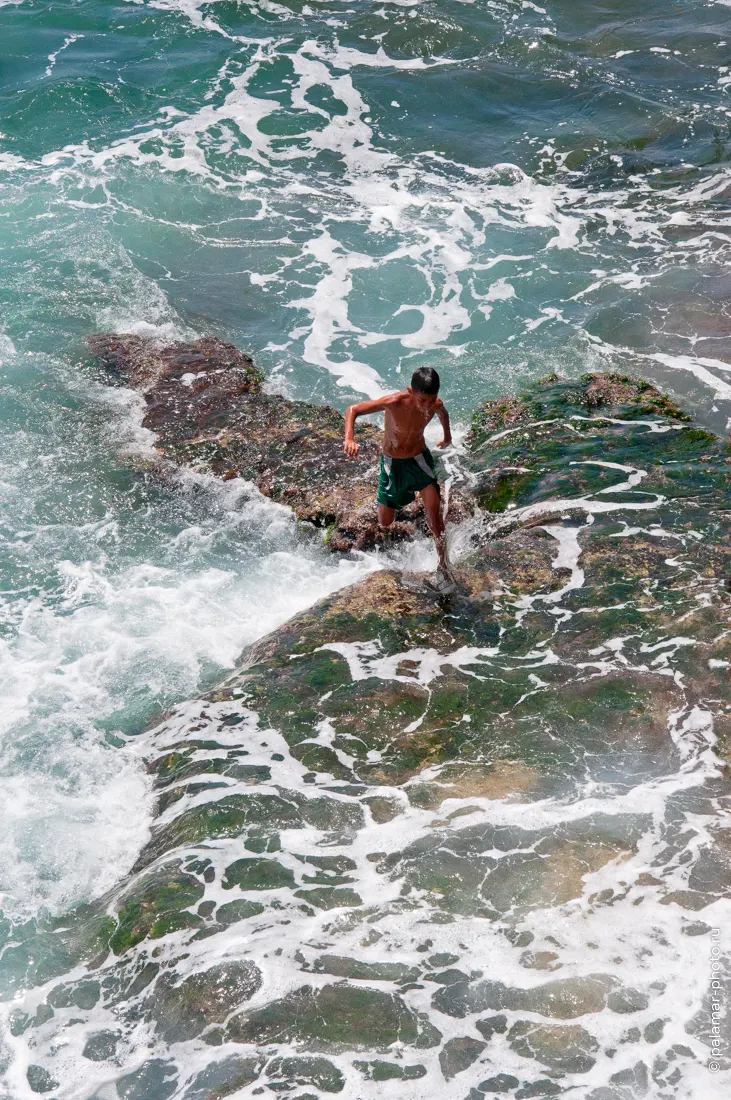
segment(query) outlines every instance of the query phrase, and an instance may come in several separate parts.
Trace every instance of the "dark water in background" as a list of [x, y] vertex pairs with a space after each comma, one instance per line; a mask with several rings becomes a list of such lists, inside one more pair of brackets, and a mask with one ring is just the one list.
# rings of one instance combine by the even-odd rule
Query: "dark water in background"
[[0, 659], [5, 700], [0, 718], [0, 899], [6, 912], [57, 911], [109, 888], [128, 868], [147, 834], [150, 795], [135, 748], [109, 748], [231, 667], [242, 647], [320, 596], [374, 569], [374, 561], [335, 562], [280, 509], [240, 491], [185, 477], [175, 486], [154, 485], [123, 456], [150, 448], [133, 396], [105, 389], [83, 362], [85, 333], [107, 328], [173, 337], [218, 334], [251, 352], [284, 394], [340, 405], [402, 385], [415, 365], [435, 365], [444, 378], [443, 396], [462, 426], [478, 399], [513, 391], [552, 370], [616, 369], [653, 379], [716, 430], [725, 430], [731, 411], [728, 269], [731, 7], [727, 2], [606, 2], [346, 3], [0, 2], [0, 296], [2, 560]]

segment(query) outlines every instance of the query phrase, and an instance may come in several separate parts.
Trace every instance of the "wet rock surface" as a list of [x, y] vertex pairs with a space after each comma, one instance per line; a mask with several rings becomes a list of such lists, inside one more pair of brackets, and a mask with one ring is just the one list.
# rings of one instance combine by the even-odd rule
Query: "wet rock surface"
[[[72, 1095], [83, 1066], [86, 1095], [112, 1080], [120, 1098], [210, 1100], [236, 1093], [303, 1097], [350, 1091], [371, 1098], [390, 1087], [407, 1099], [585, 1095], [590, 1098], [701, 1095], [712, 1040], [710, 991], [694, 983], [731, 898], [729, 748], [731, 701], [729, 450], [642, 383], [589, 375], [582, 383], [545, 382], [523, 398], [479, 411], [463, 461], [485, 511], [458, 532], [455, 596], [439, 600], [415, 578], [383, 570], [323, 601], [257, 643], [220, 687], [175, 709], [137, 741], [159, 801], [149, 841], [127, 879], [104, 899], [59, 918], [1, 924], [0, 991], [14, 1003], [13, 1037], [34, 1043], [27, 1087]], [[166, 1040], [165, 1055], [139, 1054], [153, 1033]], [[718, 1052], [722, 1073], [731, 1069], [726, 1025]], [[146, 381], [160, 368], [142, 356], [136, 371]], [[728, 990], [731, 968], [724, 960], [719, 982]]]

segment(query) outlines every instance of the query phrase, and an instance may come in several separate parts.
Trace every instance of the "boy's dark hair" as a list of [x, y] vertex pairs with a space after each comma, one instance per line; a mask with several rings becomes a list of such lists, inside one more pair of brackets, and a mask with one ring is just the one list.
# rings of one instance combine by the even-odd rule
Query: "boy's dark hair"
[[416, 370], [412, 376], [411, 383], [411, 388], [416, 392], [428, 395], [434, 395], [438, 394], [440, 386], [440, 379], [437, 371], [432, 368], [427, 367], [423, 367]]

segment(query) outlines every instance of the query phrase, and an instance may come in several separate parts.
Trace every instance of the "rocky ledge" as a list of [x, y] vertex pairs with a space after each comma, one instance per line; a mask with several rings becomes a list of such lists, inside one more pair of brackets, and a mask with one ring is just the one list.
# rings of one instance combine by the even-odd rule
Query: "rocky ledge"
[[[146, 406], [144, 426], [155, 432], [157, 452], [172, 463], [211, 473], [224, 479], [240, 477], [254, 483], [264, 496], [291, 507], [298, 519], [327, 530], [327, 543], [333, 551], [370, 549], [380, 541], [375, 504], [381, 434], [373, 425], [361, 422], [355, 432], [362, 451], [356, 462], [343, 453], [344, 417], [332, 407], [291, 400], [263, 391], [264, 376], [249, 357], [232, 345], [210, 338], [162, 347], [137, 335], [97, 334], [88, 340], [92, 353], [116, 376], [143, 394]], [[417, 502], [401, 511], [388, 537], [407, 537], [425, 526], [422, 507]], [[463, 517], [468, 507], [466, 498], [454, 492], [449, 499], [452, 519]]]

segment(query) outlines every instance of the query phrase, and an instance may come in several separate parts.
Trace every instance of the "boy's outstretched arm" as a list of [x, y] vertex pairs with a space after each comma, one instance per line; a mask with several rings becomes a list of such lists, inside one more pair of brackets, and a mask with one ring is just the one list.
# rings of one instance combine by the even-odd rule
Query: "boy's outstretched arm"
[[345, 428], [344, 451], [350, 457], [357, 457], [360, 447], [354, 438], [354, 427], [356, 419], [360, 416], [383, 411], [394, 398], [390, 396], [379, 400], [359, 403], [351, 406], [347, 409], [345, 417]]
[[436, 410], [436, 414], [442, 426], [443, 432], [443, 440], [437, 445], [439, 449], [451, 446], [452, 440], [450, 422], [448, 411], [440, 400]]

